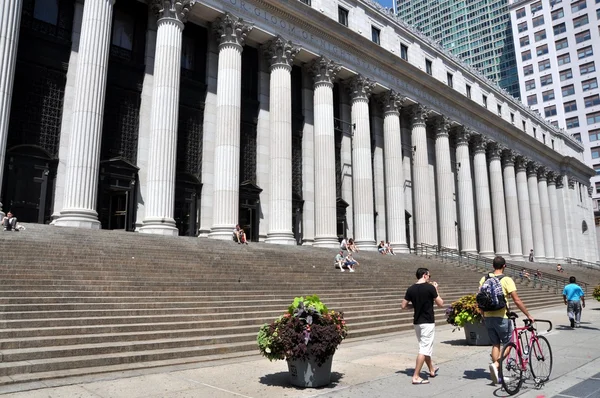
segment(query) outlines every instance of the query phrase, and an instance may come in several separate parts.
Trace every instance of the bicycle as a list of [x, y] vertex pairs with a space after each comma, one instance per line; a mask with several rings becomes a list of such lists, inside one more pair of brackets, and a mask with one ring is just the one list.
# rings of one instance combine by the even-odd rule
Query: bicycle
[[[504, 345], [499, 363], [498, 373], [503, 388], [510, 395], [514, 395], [518, 393], [524, 381], [529, 378], [527, 374], [528, 365], [537, 389], [541, 388], [545, 382], [549, 380], [552, 369], [553, 360], [551, 347], [547, 339], [543, 336], [538, 335], [536, 329], [528, 318], [524, 320], [525, 327], [517, 328], [516, 323], [517, 314], [510, 311], [507, 315], [512, 322], [513, 328], [510, 341]], [[547, 332], [552, 331], [552, 323], [548, 320], [540, 320], [536, 319], [535, 323], [540, 322], [549, 323], [549, 328]]]

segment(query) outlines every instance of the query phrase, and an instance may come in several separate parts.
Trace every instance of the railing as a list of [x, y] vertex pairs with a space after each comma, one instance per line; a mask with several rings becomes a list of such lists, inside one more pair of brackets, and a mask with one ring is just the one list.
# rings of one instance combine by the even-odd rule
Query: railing
[[[485, 272], [490, 272], [493, 270], [492, 259], [475, 254], [460, 251], [439, 246], [421, 243], [416, 245], [413, 251], [416, 255], [435, 257], [443, 262], [453, 262], [462, 265], [467, 265], [474, 266], [478, 271]], [[565, 285], [569, 283], [569, 278], [559, 276], [545, 272], [541, 272], [538, 274], [536, 270], [519, 265], [511, 264], [507, 261], [504, 273], [514, 279], [519, 280], [528, 279], [533, 285], [533, 287], [545, 286], [550, 289], [554, 289], [557, 294], [561, 293]], [[587, 294], [588, 287], [587, 283], [580, 281], [578, 283]], [[528, 272], [530, 278], [526, 278], [523, 270]]]
[[577, 259], [568, 257], [566, 257], [566, 263], [569, 264], [585, 267], [591, 269], [600, 270], [600, 264], [591, 262], [585, 261], [581, 259]]

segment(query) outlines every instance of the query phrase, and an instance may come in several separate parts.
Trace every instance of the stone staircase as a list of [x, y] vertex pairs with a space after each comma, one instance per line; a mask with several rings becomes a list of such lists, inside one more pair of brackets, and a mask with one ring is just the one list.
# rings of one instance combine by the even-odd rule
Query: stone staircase
[[[26, 231], [0, 233], [0, 245], [4, 249], [0, 259], [0, 385], [68, 376], [211, 360], [257, 354], [256, 335], [260, 326], [282, 314], [295, 296], [317, 294], [330, 308], [344, 312], [349, 328], [349, 339], [365, 338], [412, 329], [412, 312], [399, 310], [405, 289], [415, 281], [414, 272], [419, 265], [429, 268], [434, 279], [440, 283], [440, 293], [448, 305], [462, 295], [476, 291], [481, 273], [467, 268], [413, 255], [382, 256], [374, 252], [360, 252], [354, 257], [361, 263], [356, 273], [342, 273], [332, 267], [336, 250], [261, 244], [240, 245], [230, 242], [194, 238], [153, 236], [119, 231], [94, 231], [26, 224]], [[525, 304], [532, 309], [560, 304], [560, 297], [547, 291], [523, 285], [518, 291]], [[437, 309], [438, 323], [445, 324], [443, 309]]]

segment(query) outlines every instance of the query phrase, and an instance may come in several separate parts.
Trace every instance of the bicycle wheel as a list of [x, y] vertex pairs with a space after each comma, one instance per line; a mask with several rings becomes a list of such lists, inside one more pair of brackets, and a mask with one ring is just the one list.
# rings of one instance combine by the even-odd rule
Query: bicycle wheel
[[509, 395], [513, 395], [519, 392], [523, 382], [523, 370], [522, 363], [523, 363], [521, 354], [518, 352], [515, 343], [510, 342], [503, 347], [499, 363], [499, 378], [504, 389]]
[[538, 336], [538, 345], [534, 342], [530, 349], [529, 358], [529, 362], [531, 373], [534, 379], [538, 378], [542, 382], [549, 380], [552, 369], [553, 362], [552, 351], [548, 340], [543, 336]]

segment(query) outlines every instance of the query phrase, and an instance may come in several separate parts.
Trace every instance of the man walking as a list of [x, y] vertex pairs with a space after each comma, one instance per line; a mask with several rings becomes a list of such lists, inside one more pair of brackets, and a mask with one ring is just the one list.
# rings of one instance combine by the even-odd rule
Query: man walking
[[508, 343], [512, 331], [510, 321], [507, 316], [508, 306], [508, 296], [525, 316], [533, 322], [534, 320], [521, 300], [518, 296], [516, 286], [513, 279], [502, 274], [507, 264], [502, 256], [496, 256], [493, 261], [494, 272], [482, 277], [480, 281], [480, 289], [488, 279], [495, 278], [500, 284], [502, 289], [504, 302], [504, 307], [491, 311], [483, 311], [484, 319], [492, 347], [491, 355], [492, 361], [489, 366], [491, 377], [494, 384], [498, 384], [498, 370], [501, 346]]
[[582, 307], [585, 308], [585, 302], [584, 293], [580, 286], [576, 284], [576, 279], [573, 275], [569, 279], [569, 284], [564, 287], [563, 292], [563, 297], [565, 305], [567, 305], [567, 312], [570, 322], [571, 329], [575, 327], [579, 328], [580, 326]]
[[416, 364], [412, 380], [412, 384], [428, 384], [430, 380], [425, 380], [420, 377], [420, 373], [424, 363], [428, 366], [430, 378], [435, 377], [439, 368], [434, 367], [431, 357], [432, 355], [435, 330], [435, 323], [433, 305], [434, 301], [438, 307], [443, 307], [443, 301], [438, 292], [438, 286], [437, 282], [429, 282], [431, 276], [429, 270], [425, 268], [418, 268], [416, 274], [417, 282], [408, 288], [401, 305], [402, 310], [413, 307], [414, 313], [413, 324], [419, 344], [419, 352], [416, 360]]

